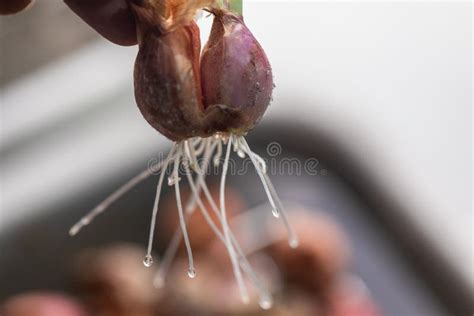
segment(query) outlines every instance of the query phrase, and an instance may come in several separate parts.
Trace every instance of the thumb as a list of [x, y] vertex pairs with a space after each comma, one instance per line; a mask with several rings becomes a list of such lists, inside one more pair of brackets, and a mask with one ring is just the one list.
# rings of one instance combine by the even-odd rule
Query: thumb
[[95, 30], [105, 38], [116, 44], [128, 46], [137, 44], [136, 28], [134, 16], [129, 7], [127, 0], [64, 0], [67, 6]]

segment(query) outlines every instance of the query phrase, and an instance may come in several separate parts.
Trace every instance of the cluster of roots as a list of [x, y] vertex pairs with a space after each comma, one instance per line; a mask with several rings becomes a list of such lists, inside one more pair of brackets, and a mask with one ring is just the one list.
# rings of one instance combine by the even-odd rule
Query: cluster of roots
[[[270, 181], [264, 159], [251, 150], [244, 137], [233, 134], [218, 134], [212, 137], [204, 138], [195, 138], [175, 143], [166, 158], [151, 169], [147, 169], [133, 178], [121, 187], [96, 207], [71, 228], [70, 234], [75, 235], [86, 225], [134, 186], [156, 172], [160, 171], [152, 214], [147, 253], [144, 259], [144, 265], [148, 267], [153, 264], [152, 253], [156, 219], [160, 201], [161, 192], [164, 184], [174, 187], [180, 226], [176, 231], [165, 253], [160, 261], [160, 265], [154, 280], [155, 287], [160, 287], [164, 285], [168, 270], [177, 252], [180, 242], [184, 240], [188, 257], [188, 277], [194, 278], [197, 272], [194, 263], [192, 249], [186, 227], [188, 219], [196, 209], [200, 211], [217, 238], [223, 242], [229, 254], [243, 302], [248, 302], [248, 292], [244, 281], [244, 277], [249, 279], [259, 294], [261, 308], [270, 308], [272, 297], [262, 284], [250, 265], [228, 223], [225, 199], [225, 186], [230, 156], [233, 150], [242, 160], [247, 157], [251, 160], [262, 183], [271, 207], [271, 213], [282, 220], [288, 231], [288, 237], [289, 245], [294, 248], [298, 246], [298, 240], [289, 222], [282, 203]], [[211, 164], [222, 166], [219, 195], [219, 201], [214, 200], [206, 183], [206, 175]], [[191, 198], [184, 205], [181, 197], [180, 184], [184, 177], [192, 192]], [[210, 210], [204, 205], [210, 205]], [[203, 194], [205, 201], [201, 198]]]

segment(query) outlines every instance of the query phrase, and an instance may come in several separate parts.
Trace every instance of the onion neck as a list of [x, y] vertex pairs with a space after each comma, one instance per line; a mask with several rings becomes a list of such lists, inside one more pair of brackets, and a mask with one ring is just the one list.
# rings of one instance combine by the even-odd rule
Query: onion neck
[[216, 7], [222, 10], [230, 11], [239, 16], [243, 16], [243, 0], [217, 0], [215, 4]]

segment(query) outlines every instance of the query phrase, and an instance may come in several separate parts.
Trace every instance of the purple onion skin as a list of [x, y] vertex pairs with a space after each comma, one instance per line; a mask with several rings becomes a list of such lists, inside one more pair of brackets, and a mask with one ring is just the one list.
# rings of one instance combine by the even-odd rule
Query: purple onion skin
[[174, 141], [179, 141], [198, 136], [207, 138], [227, 125], [239, 120], [240, 114], [224, 105], [215, 105], [205, 108], [202, 101], [200, 74], [200, 50], [201, 46], [198, 26], [192, 20], [184, 24], [180, 23], [169, 26], [157, 14], [152, 2], [133, 0], [131, 7], [137, 22], [137, 27], [139, 50], [136, 60], [134, 74], [135, 98], [138, 106], [142, 114], [148, 123], [166, 137]]
[[221, 104], [234, 111], [233, 122], [225, 122], [219, 126], [213, 126], [221, 132], [230, 132], [242, 134], [253, 128], [261, 119], [272, 99], [273, 83], [273, 78], [271, 66], [263, 49], [250, 31], [243, 22], [243, 18], [228, 11], [212, 10], [215, 16], [209, 40], [203, 51], [201, 59], [201, 77], [203, 97], [203, 102], [206, 109]]

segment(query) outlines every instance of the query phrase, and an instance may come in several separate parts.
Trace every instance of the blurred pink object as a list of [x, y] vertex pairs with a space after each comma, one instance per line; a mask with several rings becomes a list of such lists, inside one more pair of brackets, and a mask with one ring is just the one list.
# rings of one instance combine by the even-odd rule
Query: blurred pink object
[[368, 291], [363, 282], [354, 277], [343, 277], [334, 288], [331, 293], [329, 302], [330, 308], [330, 315], [335, 316], [381, 316], [383, 315], [372, 299]]
[[148, 316], [153, 315], [152, 309], [158, 298], [158, 294], [152, 284], [154, 270], [144, 266], [142, 262], [146, 250], [133, 244], [122, 243], [98, 248], [88, 249], [82, 252], [75, 261], [75, 282], [81, 296], [95, 315], [108, 316]]
[[342, 273], [343, 275], [350, 263], [350, 245], [342, 229], [334, 220], [327, 216], [300, 207], [291, 209], [289, 218], [299, 238], [299, 247], [293, 250], [288, 244], [286, 237], [286, 232], [282, 225], [269, 229], [275, 236], [274, 240], [281, 240], [269, 247], [270, 253], [274, 259], [282, 273], [286, 282], [319, 296], [325, 296]]
[[4, 316], [84, 316], [88, 315], [77, 301], [65, 295], [57, 293], [39, 292], [29, 292], [31, 293], [17, 295], [7, 300], [1, 309], [1, 315]]

